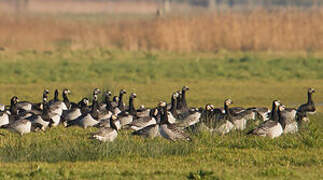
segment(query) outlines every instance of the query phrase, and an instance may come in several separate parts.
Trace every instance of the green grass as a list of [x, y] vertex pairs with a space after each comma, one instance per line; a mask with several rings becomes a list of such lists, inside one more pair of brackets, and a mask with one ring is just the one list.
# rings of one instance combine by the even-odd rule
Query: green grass
[[[72, 90], [71, 100], [76, 101], [84, 96], [88, 96], [94, 87], [112, 90], [115, 95], [120, 88], [125, 88], [130, 92], [136, 92], [138, 97], [135, 102], [136, 106], [143, 104], [147, 106], [155, 105], [160, 100], [169, 100], [171, 93], [185, 84], [192, 88], [188, 93], [188, 102], [190, 106], [204, 106], [207, 102], [221, 107], [225, 98], [232, 98], [236, 106], [270, 106], [273, 99], [279, 99], [289, 107], [294, 107], [306, 101], [306, 91], [309, 86], [318, 90], [314, 97], [315, 102], [322, 103], [323, 91], [323, 59], [319, 56], [277, 55], [265, 53], [232, 53], [226, 52], [177, 54], [165, 52], [128, 52], [104, 49], [46, 52], [31, 51], [13, 52], [0, 52], [0, 65], [0, 102], [7, 104], [11, 96], [16, 95], [23, 100], [40, 101], [42, 90], [49, 87], [52, 95], [54, 89], [67, 87]], [[323, 162], [322, 139], [322, 123], [323, 111], [322, 106], [318, 106], [318, 113], [310, 117], [311, 122], [303, 127], [300, 133], [293, 135], [285, 135], [273, 140], [265, 138], [246, 136], [244, 132], [233, 132], [226, 136], [213, 136], [207, 133], [192, 135], [193, 143], [178, 142], [174, 143], [158, 138], [153, 140], [130, 136], [128, 131], [121, 132], [114, 143], [102, 143], [89, 139], [90, 133], [96, 131], [93, 127], [86, 130], [76, 127], [66, 129], [60, 126], [41, 133], [33, 133], [22, 136], [4, 130], [0, 130], [5, 136], [0, 136], [0, 179], [34, 178], [39, 179], [79, 179], [83, 178], [104, 179], [110, 178], [147, 179], [322, 179]]]

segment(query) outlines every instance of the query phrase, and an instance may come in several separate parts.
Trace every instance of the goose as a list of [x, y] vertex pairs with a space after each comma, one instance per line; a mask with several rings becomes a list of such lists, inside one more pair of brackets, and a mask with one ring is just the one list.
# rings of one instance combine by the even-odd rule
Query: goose
[[284, 110], [282, 111], [281, 109], [280, 114], [280, 116], [279, 121], [283, 129], [283, 133], [286, 134], [290, 133], [294, 133], [298, 132], [299, 123], [301, 123], [301, 120], [296, 120], [295, 118], [291, 118], [289, 113], [285, 110], [285, 105], [283, 105], [281, 104]]
[[169, 123], [168, 119], [167, 110], [167, 103], [162, 101], [162, 102], [159, 103], [159, 107], [162, 109], [161, 114], [161, 119], [159, 129], [160, 135], [165, 138], [172, 141], [182, 140], [187, 141], [192, 141], [192, 139], [186, 134], [181, 130], [174, 124]]
[[80, 102], [79, 100], [78, 107], [74, 107], [69, 110], [64, 112], [63, 117], [64, 121], [71, 121], [76, 119], [80, 117], [80, 116], [88, 111], [88, 108], [87, 107], [89, 103], [89, 99], [87, 98], [83, 98]]
[[266, 121], [265, 121], [256, 128], [247, 133], [252, 135], [268, 137], [272, 139], [280, 136], [283, 132], [283, 128], [281, 124], [281, 111], [282, 113], [285, 109], [284, 106], [279, 105], [277, 109], [277, 107], [276, 105], [280, 102], [276, 100], [273, 103], [273, 110], [271, 114], [271, 119]]
[[110, 99], [110, 98], [112, 94], [111, 91], [107, 90], [109, 91], [105, 91], [103, 95], [104, 95], [104, 99], [102, 103], [100, 105], [100, 111], [105, 110], [111, 111], [112, 113], [113, 109], [112, 103]]
[[98, 98], [96, 94], [94, 94], [93, 97], [92, 107], [91, 112], [87, 113], [85, 116], [81, 117], [79, 121], [79, 125], [85, 129], [88, 127], [91, 127], [99, 123], [98, 119], [97, 121], [99, 115], [98, 106]]
[[51, 118], [47, 118], [48, 116], [48, 109], [47, 98], [45, 97], [43, 97], [43, 101], [42, 102], [43, 106], [43, 110], [41, 114], [36, 114], [31, 112], [32, 115], [31, 116], [26, 118], [27, 120], [31, 121], [32, 125], [35, 124], [40, 124], [42, 126], [42, 130], [45, 131], [45, 130], [49, 125], [51, 122]]
[[[111, 126], [111, 121], [114, 121], [114, 124], [117, 130], [120, 130], [121, 128], [121, 123], [116, 114], [112, 114], [110, 118], [108, 119], [101, 120], [98, 124], [94, 125], [94, 127], [101, 128], [105, 127], [110, 128]], [[114, 119], [116, 120], [113, 120]]]
[[184, 119], [184, 118], [187, 114], [189, 110], [188, 106], [187, 105], [186, 97], [186, 93], [189, 89], [189, 87], [185, 86], [184, 86], [181, 91], [178, 92], [177, 103], [177, 114], [178, 118], [183, 119]]
[[176, 111], [177, 105], [177, 99], [179, 95], [179, 93], [178, 92], [174, 92], [171, 97], [171, 106], [168, 114], [168, 118], [169, 122], [173, 124], [174, 123], [176, 122], [176, 117], [178, 117], [177, 110]]
[[0, 111], [5, 111], [6, 107], [4, 104], [0, 104]]
[[316, 112], [316, 108], [312, 98], [312, 94], [316, 92], [315, 91], [313, 88], [309, 88], [307, 94], [308, 98], [307, 103], [301, 105], [297, 108], [297, 112], [298, 118], [306, 122], [307, 121], [308, 121], [307, 113], [312, 114], [314, 114]]
[[[269, 120], [269, 115], [271, 111], [266, 107], [253, 107], [245, 109], [248, 111], [252, 110], [251, 111], [255, 112], [255, 115], [259, 115], [258, 116], [262, 121], [266, 121]], [[253, 120], [255, 118], [254, 116]]]
[[151, 110], [152, 109], [147, 108], [146, 109], [144, 105], [140, 105], [139, 108], [140, 109], [137, 109], [136, 115], [138, 118], [149, 117]]
[[128, 111], [130, 115], [135, 116], [136, 116], [137, 112], [134, 105], [134, 100], [137, 96], [136, 93], [131, 93], [129, 99], [129, 106], [127, 110], [127, 113]]
[[59, 97], [58, 99], [59, 93], [57, 88], [54, 92], [54, 98], [48, 102], [49, 104], [50, 105], [54, 103], [59, 101]]
[[103, 127], [98, 130], [98, 132], [94, 133], [92, 137], [100, 141], [105, 142], [111, 142], [115, 140], [118, 134], [117, 132], [118, 130], [117, 125], [116, 127], [115, 123], [117, 119], [117, 116], [112, 114], [110, 122], [110, 127]]
[[189, 111], [189, 115], [185, 117], [186, 118], [182, 120], [178, 123], [175, 124], [179, 127], [181, 127], [186, 128], [196, 124], [197, 123], [199, 123], [201, 115], [201, 113], [199, 109], [197, 108], [191, 108]]
[[[33, 112], [36, 113], [40, 114], [41, 112], [42, 107], [42, 103], [34, 103], [36, 104], [26, 101], [21, 101], [17, 103], [17, 108], [25, 112], [35, 111]], [[43, 92], [42, 98], [47, 98], [48, 96], [49, 91], [46, 88]]]
[[228, 107], [229, 105], [233, 104], [233, 101], [231, 99], [227, 99], [226, 102], [228, 102], [224, 105], [226, 105], [225, 109], [226, 113], [226, 117], [227, 117], [229, 121], [233, 123], [235, 129], [238, 130], [242, 130], [246, 129], [247, 124], [247, 120], [250, 119], [254, 118], [254, 112], [250, 110], [247, 111], [247, 110], [240, 112], [235, 113], [231, 113]]
[[67, 110], [69, 109], [71, 104], [68, 98], [68, 94], [69, 94], [72, 92], [68, 89], [64, 89], [62, 93], [63, 101], [56, 101], [51, 104], [49, 104], [50, 109], [53, 111], [54, 111], [59, 114], [62, 114], [63, 110]]
[[121, 111], [125, 111], [125, 104], [123, 102], [123, 97], [125, 93], [126, 95], [126, 90], [122, 89], [121, 89], [119, 93], [119, 96], [118, 101], [119, 99], [118, 103], [118, 107], [120, 110]]
[[10, 121], [9, 120], [10, 112], [5, 110], [6, 111], [0, 111], [0, 126], [1, 128], [4, 124], [5, 125], [9, 124]]
[[[214, 132], [221, 135], [224, 135], [228, 133], [235, 127], [232, 121], [231, 117], [230, 119], [231, 113], [229, 110], [229, 105], [233, 104], [231, 99], [226, 99], [224, 102], [224, 106], [225, 114], [219, 113], [222, 111], [217, 110], [213, 110], [208, 114], [212, 117], [207, 121], [206, 126], [211, 130], [209, 131]], [[213, 117], [215, 118], [212, 118]]]
[[156, 124], [157, 123], [156, 118], [158, 111], [156, 108], [150, 111], [150, 115], [147, 117], [145, 117], [139, 118], [133, 121], [129, 124], [128, 125], [130, 128], [137, 131], [146, 127], [150, 125]]

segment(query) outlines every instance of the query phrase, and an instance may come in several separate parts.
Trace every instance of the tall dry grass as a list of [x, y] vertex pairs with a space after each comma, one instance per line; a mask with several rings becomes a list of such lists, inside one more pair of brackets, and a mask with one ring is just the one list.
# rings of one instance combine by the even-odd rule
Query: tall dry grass
[[319, 51], [323, 50], [323, 9], [304, 10], [290, 9], [282, 9], [271, 11], [257, 10], [250, 12], [229, 12], [214, 14], [204, 14], [200, 15], [161, 17], [148, 18], [144, 20], [137, 19], [127, 20], [111, 21], [111, 17], [106, 16], [106, 20], [95, 22], [64, 20], [64, 18], [58, 18], [50, 17], [46, 18], [36, 17], [27, 17], [17, 18], [5, 15], [0, 16], [0, 46], [9, 49], [39, 49], [39, 50], [60, 48], [61, 47], [75, 49], [81, 48], [104, 47], [117, 48], [129, 50], [154, 50], [181, 51], [214, 51], [221, 49], [251, 51], [263, 51], [267, 50], [278, 51], [291, 51], [304, 50]]

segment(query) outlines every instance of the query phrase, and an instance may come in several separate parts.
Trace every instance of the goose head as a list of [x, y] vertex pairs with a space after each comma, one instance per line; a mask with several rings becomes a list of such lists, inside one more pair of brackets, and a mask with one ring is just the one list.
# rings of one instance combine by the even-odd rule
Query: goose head
[[172, 99], [176, 99], [179, 95], [179, 93], [178, 92], [174, 92], [172, 95]]
[[315, 89], [313, 88], [309, 88], [308, 91], [308, 93], [313, 94], [311, 93], [315, 93]]
[[273, 106], [274, 105], [277, 107], [281, 105], [279, 104], [281, 104], [279, 100], [274, 100], [273, 102]]
[[137, 97], [136, 93], [131, 93], [130, 98], [132, 98], [132, 99]]
[[167, 106], [167, 103], [165, 101], [161, 101], [157, 104], [159, 105], [157, 106], [162, 108]]
[[206, 104], [205, 106], [205, 110], [210, 111], [215, 108], [214, 107], [212, 104]]
[[279, 109], [280, 112], [284, 111], [286, 108], [286, 106], [284, 105], [279, 105], [278, 109]]
[[82, 106], [88, 106], [89, 104], [89, 99], [87, 98], [83, 98], [80, 102], [79, 104]]
[[11, 99], [11, 104], [16, 104], [20, 101], [19, 100], [17, 96], [13, 96]]
[[93, 95], [97, 95], [101, 93], [100, 89], [98, 88], [94, 88], [93, 93]]
[[107, 90], [109, 91], [105, 91], [104, 95], [107, 97], [111, 97], [112, 95], [111, 91]]
[[68, 89], [66, 88], [64, 89], [63, 90], [63, 95], [67, 95], [71, 93], [72, 92]]
[[233, 102], [231, 99], [226, 99], [225, 101], [225, 105], [228, 106], [234, 103]]
[[44, 95], [48, 95], [49, 94], [49, 90], [48, 89], [44, 89], [43, 94]]
[[140, 105], [139, 108], [139, 110], [145, 110], [145, 106], [144, 105]]
[[189, 87], [187, 86], [183, 86], [182, 91], [184, 91], [184, 92], [189, 90]]
[[126, 94], [127, 93], [125, 89], [121, 89], [120, 91], [120, 95]]

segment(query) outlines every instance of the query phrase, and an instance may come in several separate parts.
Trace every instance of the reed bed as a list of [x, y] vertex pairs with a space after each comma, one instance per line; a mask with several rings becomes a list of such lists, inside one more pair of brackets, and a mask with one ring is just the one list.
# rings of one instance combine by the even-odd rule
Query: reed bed
[[44, 16], [26, 15], [18, 17], [2, 14], [0, 24], [0, 48], [13, 50], [30, 49], [44, 50], [64, 48], [65, 49], [84, 49], [96, 47], [114, 48], [133, 51], [142, 50], [157, 50], [182, 52], [201, 51], [217, 51], [223, 49], [235, 51], [319, 51], [323, 50], [323, 27], [322, 23], [323, 15], [323, 9], [317, 8], [305, 10], [288, 8], [269, 11], [259, 9], [247, 12], [237, 12], [229, 11], [218, 13], [209, 13], [190, 15], [174, 15], [159, 17], [152, 15], [148, 18], [132, 18], [115, 20], [115, 17], [111, 15], [98, 15], [100, 20], [89, 21], [87, 20], [75, 20], [61, 16]]

